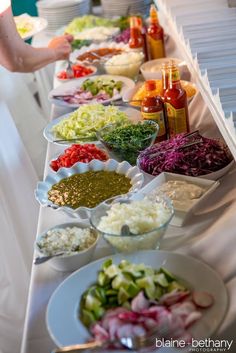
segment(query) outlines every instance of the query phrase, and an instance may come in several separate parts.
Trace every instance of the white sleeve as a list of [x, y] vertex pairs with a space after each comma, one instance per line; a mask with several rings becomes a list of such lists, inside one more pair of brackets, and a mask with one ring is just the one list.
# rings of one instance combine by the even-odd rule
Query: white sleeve
[[0, 14], [6, 10], [11, 4], [11, 0], [1, 0], [0, 3]]

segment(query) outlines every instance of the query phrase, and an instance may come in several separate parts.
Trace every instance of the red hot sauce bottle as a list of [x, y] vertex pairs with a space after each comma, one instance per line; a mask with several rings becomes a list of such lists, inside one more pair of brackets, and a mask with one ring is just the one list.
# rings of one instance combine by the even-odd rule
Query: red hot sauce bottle
[[159, 132], [156, 139], [156, 143], [167, 139], [167, 131], [165, 114], [164, 109], [164, 104], [159, 96], [156, 95], [156, 82], [153, 80], [149, 80], [145, 82], [145, 86], [147, 93], [146, 97], [142, 100], [141, 107], [141, 112], [143, 119], [152, 120], [156, 122], [159, 126]]
[[168, 75], [168, 87], [164, 93], [164, 98], [167, 117], [168, 121], [169, 131], [170, 137], [176, 136], [176, 134], [189, 132], [189, 118], [187, 98], [186, 91], [182, 88], [180, 80], [180, 76], [178, 67], [174, 63], [170, 63], [168, 70], [169, 74]]

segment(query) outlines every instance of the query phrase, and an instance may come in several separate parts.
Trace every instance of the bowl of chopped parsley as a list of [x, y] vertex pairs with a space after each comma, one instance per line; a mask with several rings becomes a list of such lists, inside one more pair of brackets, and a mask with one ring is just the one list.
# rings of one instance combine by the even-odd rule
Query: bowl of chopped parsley
[[159, 130], [159, 126], [153, 121], [149, 120], [145, 120], [135, 124], [129, 123], [124, 125], [114, 124], [110, 124], [101, 129], [97, 133], [97, 138], [105, 147], [113, 158], [119, 161], [127, 160], [130, 164], [135, 165], [138, 156], [140, 152], [149, 147], [153, 144], [155, 140]]

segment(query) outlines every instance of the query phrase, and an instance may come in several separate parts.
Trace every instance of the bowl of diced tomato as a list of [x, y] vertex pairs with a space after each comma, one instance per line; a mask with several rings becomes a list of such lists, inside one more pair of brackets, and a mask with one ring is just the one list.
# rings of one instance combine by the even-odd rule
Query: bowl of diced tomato
[[64, 82], [73, 79], [81, 78], [82, 77], [94, 75], [97, 71], [97, 68], [94, 66], [86, 66], [79, 63], [74, 63], [76, 64], [72, 64], [73, 76], [68, 76], [66, 69], [59, 71], [56, 75], [57, 79]]
[[94, 159], [102, 161], [105, 161], [109, 159], [109, 157], [105, 150], [99, 148], [94, 144], [74, 144], [69, 147], [65, 149], [63, 153], [61, 154], [55, 159], [50, 161], [50, 166], [53, 171], [57, 171], [61, 168], [64, 167], [68, 168], [72, 167], [75, 163], [79, 162], [84, 163], [88, 163], [92, 160]]

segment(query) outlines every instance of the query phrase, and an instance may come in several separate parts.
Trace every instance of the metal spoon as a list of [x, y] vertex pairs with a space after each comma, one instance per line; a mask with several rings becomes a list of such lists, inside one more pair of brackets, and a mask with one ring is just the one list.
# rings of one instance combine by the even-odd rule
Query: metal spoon
[[36, 265], [41, 264], [53, 258], [54, 257], [60, 256], [64, 254], [65, 254], [65, 252], [61, 252], [61, 253], [54, 254], [52, 255], [37, 257], [34, 259], [34, 264]]
[[154, 327], [147, 335], [130, 337], [122, 337], [119, 339], [112, 341], [102, 342], [104, 343], [98, 341], [90, 342], [82, 344], [68, 346], [54, 349], [51, 353], [56, 353], [69, 352], [73, 353], [89, 349], [92, 351], [100, 349], [98, 350], [101, 352], [105, 351], [103, 349], [110, 344], [118, 342], [124, 347], [130, 349], [128, 350], [134, 351], [149, 347], [150, 347], [151, 351], [155, 344], [156, 338], [162, 338], [166, 337], [170, 334], [170, 330], [167, 323], [163, 323], [162, 327], [158, 328]]
[[121, 229], [121, 236], [127, 236], [134, 235], [130, 230], [130, 229], [128, 225], [124, 224]]

